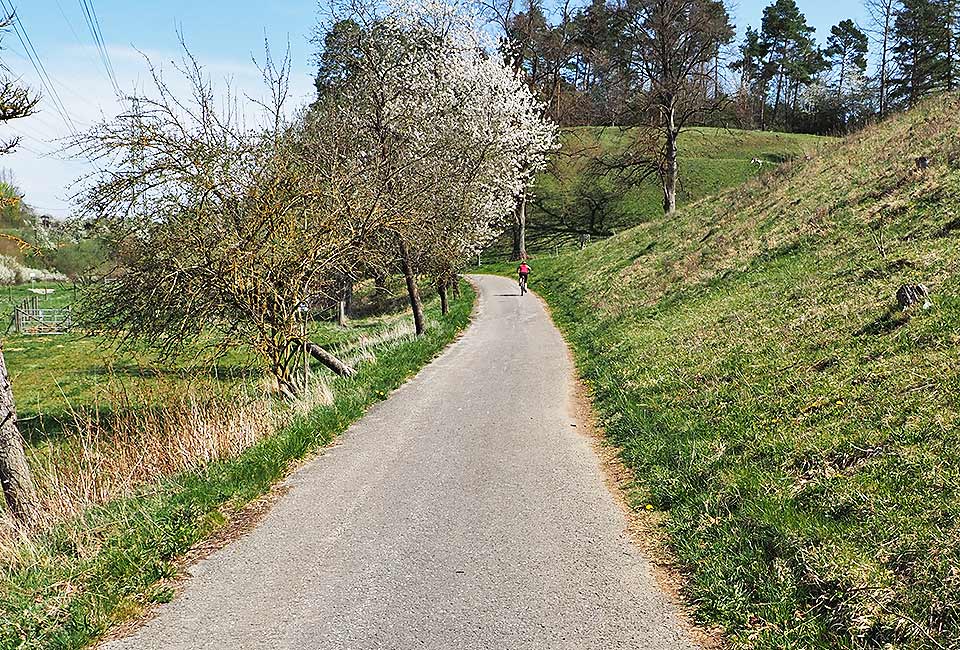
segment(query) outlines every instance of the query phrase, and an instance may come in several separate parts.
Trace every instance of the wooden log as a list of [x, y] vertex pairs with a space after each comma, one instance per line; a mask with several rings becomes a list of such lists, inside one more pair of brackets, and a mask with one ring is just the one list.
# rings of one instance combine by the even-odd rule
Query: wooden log
[[356, 370], [343, 362], [335, 356], [318, 345], [312, 342], [307, 342], [306, 347], [310, 355], [336, 374], [343, 377], [350, 377], [356, 375]]

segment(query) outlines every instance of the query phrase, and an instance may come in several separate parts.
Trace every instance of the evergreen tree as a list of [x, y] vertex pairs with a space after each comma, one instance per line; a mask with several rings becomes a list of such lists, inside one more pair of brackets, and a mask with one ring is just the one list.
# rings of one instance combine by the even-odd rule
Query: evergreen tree
[[893, 97], [909, 107], [913, 107], [925, 96], [951, 89], [955, 86], [955, 59], [956, 36], [950, 16], [950, 3], [943, 0], [903, 0], [895, 16], [893, 32], [893, 56], [898, 70], [891, 80], [891, 89]]
[[731, 63], [731, 69], [740, 73], [740, 95], [746, 100], [749, 115], [747, 127], [755, 125], [754, 116], [759, 115], [762, 124], [767, 93], [770, 80], [770, 66], [766, 65], [767, 58], [769, 54], [769, 46], [758, 31], [748, 25], [743, 43], [739, 46], [740, 58]]
[[798, 81], [806, 76], [810, 71], [811, 53], [816, 47], [813, 37], [815, 29], [807, 24], [805, 16], [800, 12], [795, 0], [778, 0], [763, 10], [761, 36], [769, 51], [767, 64], [774, 80], [772, 113], [774, 120], [788, 97], [791, 81]]
[[946, 51], [947, 68], [946, 75], [947, 90], [952, 91], [960, 86], [960, 0], [942, 0], [943, 14], [945, 19], [946, 31], [944, 35], [947, 44]]
[[828, 39], [825, 54], [836, 73], [836, 94], [838, 98], [846, 91], [851, 78], [858, 78], [865, 74], [867, 65], [868, 39], [866, 34], [851, 20], [847, 19], [834, 26], [831, 30], [831, 35]]

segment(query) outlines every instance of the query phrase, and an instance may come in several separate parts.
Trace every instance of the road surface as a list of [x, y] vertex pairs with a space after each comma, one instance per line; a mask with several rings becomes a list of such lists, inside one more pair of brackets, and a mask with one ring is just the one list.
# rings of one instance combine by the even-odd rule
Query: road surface
[[444, 355], [351, 427], [335, 446], [286, 480], [290, 489], [252, 532], [193, 566], [182, 594], [130, 637], [107, 644], [106, 648], [207, 649], [459, 649], [691, 649], [672, 606], [656, 587], [650, 566], [629, 541], [626, 518], [605, 484], [591, 441], [573, 425], [572, 370], [562, 339], [535, 295], [520, 297], [516, 283], [501, 277], [479, 276], [480, 304], [474, 325]]

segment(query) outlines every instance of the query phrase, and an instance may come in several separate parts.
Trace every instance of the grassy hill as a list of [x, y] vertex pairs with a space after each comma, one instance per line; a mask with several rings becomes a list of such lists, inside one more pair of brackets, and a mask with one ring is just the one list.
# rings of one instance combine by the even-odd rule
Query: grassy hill
[[[661, 513], [678, 560], [691, 573], [687, 589], [701, 619], [724, 625], [737, 648], [960, 648], [960, 228], [960, 97], [950, 94], [827, 148], [811, 159], [797, 159], [744, 184], [575, 253], [534, 262], [533, 287], [548, 300], [575, 353], [610, 439], [620, 446], [642, 489], [639, 504], [651, 504]], [[929, 286], [933, 308], [901, 312], [894, 297], [900, 285], [919, 282]], [[919, 171], [916, 158], [930, 157], [931, 168]]]
[[[554, 159], [550, 169], [539, 178], [528, 216], [528, 246], [535, 251], [576, 240], [579, 233], [590, 233], [594, 236], [606, 236], [658, 217], [662, 211], [662, 195], [657, 178], [637, 182], [628, 174], [609, 169], [609, 164], [635, 145], [640, 133], [634, 129], [580, 127], [567, 129], [562, 133], [563, 149]], [[678, 200], [683, 205], [741, 183], [758, 175], [758, 167], [750, 161], [756, 158], [774, 166], [797, 157], [813, 154], [832, 140], [815, 136], [710, 128], [698, 128], [686, 132], [681, 139], [682, 180]]]

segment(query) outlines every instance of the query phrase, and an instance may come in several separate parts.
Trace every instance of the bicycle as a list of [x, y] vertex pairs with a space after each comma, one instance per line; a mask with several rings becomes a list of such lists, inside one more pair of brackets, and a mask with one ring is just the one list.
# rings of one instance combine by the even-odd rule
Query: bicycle
[[527, 291], [527, 277], [522, 275], [521, 275], [519, 280], [519, 284], [521, 292], [522, 297]]

